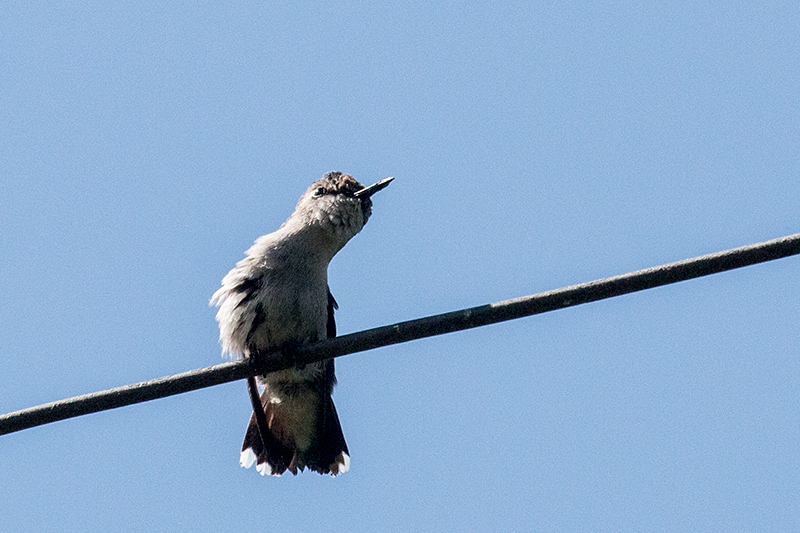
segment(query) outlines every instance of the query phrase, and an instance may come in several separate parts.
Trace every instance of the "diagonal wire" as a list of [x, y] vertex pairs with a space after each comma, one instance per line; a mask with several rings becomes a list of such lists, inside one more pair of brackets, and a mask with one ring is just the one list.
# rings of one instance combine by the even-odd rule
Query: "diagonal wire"
[[518, 298], [380, 327], [298, 347], [290, 361], [278, 350], [257, 354], [252, 357], [49, 403], [0, 416], [0, 435], [82, 415], [165, 397], [287, 368], [295, 364], [304, 364], [390, 345], [538, 314], [717, 273], [793, 255], [800, 254], [800, 233], [788, 236], [585, 283]]

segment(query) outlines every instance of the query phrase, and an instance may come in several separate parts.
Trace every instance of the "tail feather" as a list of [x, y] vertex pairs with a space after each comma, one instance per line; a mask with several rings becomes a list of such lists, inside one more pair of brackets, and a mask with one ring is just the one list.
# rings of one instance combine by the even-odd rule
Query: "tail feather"
[[309, 449], [305, 453], [305, 462], [309, 469], [324, 474], [337, 475], [348, 471], [350, 462], [349, 453], [333, 400], [327, 394], [325, 401], [323, 401], [317, 421], [317, 438]]
[[295, 475], [306, 467], [321, 474], [337, 475], [346, 472], [350, 465], [349, 453], [333, 401], [329, 394], [323, 394], [324, 398], [320, 403], [316, 419], [316, 427], [313, 438], [307, 450], [297, 449], [296, 440], [282, 420], [280, 411], [275, 408], [263, 394], [261, 400], [269, 426], [266, 437], [267, 443], [263, 442], [256, 422], [255, 415], [251, 415], [243, 443], [240, 458], [240, 464], [247, 469], [255, 463], [257, 471], [263, 475], [269, 474], [279, 476], [288, 470]]
[[[240, 464], [247, 469], [255, 462], [257, 470], [262, 474], [281, 475], [289, 468], [293, 461], [294, 451], [277, 439], [270, 429], [267, 433], [267, 442], [263, 443], [254, 414], [252, 413], [246, 432], [240, 457]], [[268, 403], [265, 412], [268, 421], [271, 417], [270, 406]]]

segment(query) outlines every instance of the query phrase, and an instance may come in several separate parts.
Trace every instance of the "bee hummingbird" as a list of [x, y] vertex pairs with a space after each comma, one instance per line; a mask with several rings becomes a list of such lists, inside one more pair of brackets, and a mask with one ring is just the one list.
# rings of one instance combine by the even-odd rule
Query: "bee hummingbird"
[[[293, 213], [275, 232], [259, 237], [243, 259], [222, 279], [222, 283], [211, 299], [211, 304], [220, 307], [216, 315], [223, 352], [235, 357], [246, 357], [275, 348], [290, 350], [292, 346], [319, 341], [336, 335], [334, 311], [338, 306], [328, 287], [327, 272], [329, 263], [337, 252], [362, 229], [371, 215], [372, 195], [389, 185], [393, 178], [386, 178], [367, 188], [350, 176], [339, 172], [329, 172], [311, 186], [301, 197]], [[300, 365], [258, 377], [264, 388], [258, 403], [254, 381], [250, 382], [255, 405], [260, 404], [267, 427], [260, 430], [255, 411], [251, 416], [242, 447], [239, 463], [247, 469], [255, 462], [258, 473], [280, 476], [288, 469], [294, 474], [306, 468], [324, 474], [336, 475], [346, 472], [350, 465], [349, 453], [331, 395], [336, 382], [333, 358], [316, 363]]]

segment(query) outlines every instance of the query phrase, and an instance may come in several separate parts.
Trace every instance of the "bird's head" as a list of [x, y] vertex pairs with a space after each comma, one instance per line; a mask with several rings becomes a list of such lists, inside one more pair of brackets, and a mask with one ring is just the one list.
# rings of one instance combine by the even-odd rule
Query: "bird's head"
[[371, 196], [389, 185], [393, 178], [386, 178], [366, 188], [351, 176], [340, 172], [330, 172], [312, 184], [301, 197], [294, 212], [286, 224], [300, 224], [309, 229], [320, 230], [326, 240], [334, 246], [336, 252], [361, 230], [370, 217], [372, 205]]

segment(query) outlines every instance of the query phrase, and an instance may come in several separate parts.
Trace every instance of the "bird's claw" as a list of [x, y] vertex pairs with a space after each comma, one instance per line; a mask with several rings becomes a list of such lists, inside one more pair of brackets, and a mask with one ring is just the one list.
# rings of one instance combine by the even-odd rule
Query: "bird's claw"
[[291, 341], [287, 341], [282, 344], [281, 349], [282, 354], [284, 358], [290, 365], [294, 367], [302, 370], [306, 365], [298, 362], [299, 349], [300, 343]]

